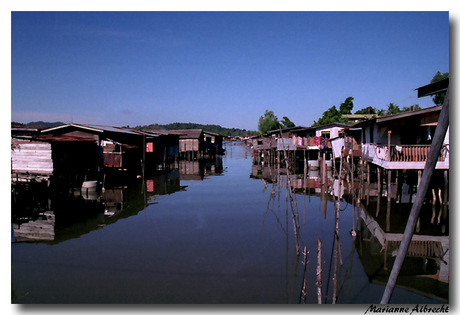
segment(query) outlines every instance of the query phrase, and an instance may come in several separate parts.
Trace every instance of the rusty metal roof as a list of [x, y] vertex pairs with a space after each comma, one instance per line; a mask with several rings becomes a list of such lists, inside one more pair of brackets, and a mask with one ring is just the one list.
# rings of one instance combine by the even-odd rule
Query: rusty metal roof
[[12, 136], [12, 138], [16, 139], [32, 141], [53, 142], [96, 142], [95, 139], [91, 139], [89, 138], [76, 136], [62, 135], [38, 135], [34, 136]]
[[196, 139], [200, 138], [200, 137], [203, 132], [203, 130], [201, 129], [186, 129], [184, 130], [170, 130], [171, 135], [172, 134], [176, 134], [180, 135], [180, 139]]

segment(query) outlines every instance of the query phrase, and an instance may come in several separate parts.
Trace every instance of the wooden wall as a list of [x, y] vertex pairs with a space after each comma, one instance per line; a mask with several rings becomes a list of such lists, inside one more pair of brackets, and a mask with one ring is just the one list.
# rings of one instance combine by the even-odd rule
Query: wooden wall
[[25, 173], [43, 175], [51, 175], [53, 172], [53, 165], [51, 144], [46, 142], [12, 139], [11, 146], [11, 161], [12, 173]]
[[181, 139], [179, 142], [179, 152], [200, 151], [199, 150], [199, 140], [197, 139]]

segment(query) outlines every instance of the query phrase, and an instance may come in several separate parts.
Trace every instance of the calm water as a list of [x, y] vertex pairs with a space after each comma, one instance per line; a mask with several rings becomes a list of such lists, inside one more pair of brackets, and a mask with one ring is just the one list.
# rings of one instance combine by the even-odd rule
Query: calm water
[[[12, 295], [14, 303], [280, 303], [299, 303], [304, 271], [303, 254], [297, 255], [290, 206], [286, 201], [286, 188], [249, 176], [253, 173], [251, 153], [242, 145], [227, 146], [227, 153], [219, 163], [203, 165], [191, 163], [180, 170], [163, 176], [152, 177], [146, 182], [106, 190], [104, 194], [91, 201], [92, 196], [65, 198], [48, 202], [46, 198], [35, 200], [33, 205], [26, 202], [14, 206], [12, 232]], [[322, 240], [322, 303], [331, 303], [334, 287], [332, 280], [334, 269], [333, 242], [335, 224], [333, 199], [326, 200], [318, 194], [297, 193], [296, 197], [300, 228], [298, 241], [302, 251], [305, 245], [308, 251], [307, 278], [307, 303], [317, 303], [316, 272], [317, 237]], [[342, 202], [340, 216], [340, 239], [343, 264], [337, 267], [338, 283], [336, 289], [338, 303], [357, 304], [379, 303], [386, 284], [374, 275], [382, 270], [382, 264], [373, 269], [366, 265], [370, 257], [378, 257], [369, 242], [351, 236], [353, 207]], [[442, 299], [436, 297], [436, 291], [442, 285], [437, 281], [414, 290], [410, 284], [395, 289], [391, 303], [441, 303]], [[19, 230], [26, 231], [29, 220], [40, 223], [35, 228], [45, 240], [27, 240], [27, 234], [18, 234]], [[425, 263], [424, 272], [429, 273], [432, 263]]]

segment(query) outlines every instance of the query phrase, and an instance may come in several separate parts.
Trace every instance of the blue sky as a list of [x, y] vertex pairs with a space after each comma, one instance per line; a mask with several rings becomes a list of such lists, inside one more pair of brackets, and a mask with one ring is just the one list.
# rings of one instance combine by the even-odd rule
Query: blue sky
[[423, 108], [434, 105], [430, 98], [417, 98], [415, 88], [428, 84], [436, 72], [449, 72], [449, 12], [281, 12], [11, 12], [11, 120], [23, 123], [40, 120], [123, 126], [145, 125], [155, 123], [190, 122], [256, 130], [259, 117], [268, 109], [280, 118], [288, 116], [296, 125], [309, 126], [331, 106], [338, 106], [349, 96], [354, 97], [354, 111], [370, 106], [380, 109], [392, 102], [402, 107], [418, 104]]

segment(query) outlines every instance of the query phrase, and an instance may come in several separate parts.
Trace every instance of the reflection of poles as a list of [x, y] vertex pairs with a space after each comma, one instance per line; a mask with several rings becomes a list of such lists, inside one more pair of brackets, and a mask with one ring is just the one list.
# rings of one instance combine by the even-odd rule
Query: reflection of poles
[[340, 252], [340, 262], [342, 266], [343, 264], [340, 246], [339, 231], [340, 209], [340, 196], [342, 181], [341, 183], [342, 173], [342, 166], [343, 168], [342, 162], [343, 158], [340, 159], [339, 183], [339, 190], [337, 194], [337, 199], [335, 203], [335, 246], [334, 261], [334, 265], [333, 286], [334, 286], [332, 303], [336, 305], [337, 298], [338, 278], [337, 280], [338, 275], [337, 274], [338, 266], [339, 250]]
[[[289, 160], [283, 138], [282, 138], [282, 145], [284, 153], [284, 157], [286, 162], [286, 174], [287, 178], [286, 185], [286, 205], [288, 200], [288, 196], [290, 201], [291, 207], [291, 213], [292, 217], [296, 243], [296, 249], [297, 255], [300, 255], [300, 250], [299, 246], [298, 241], [299, 232], [298, 231], [300, 227], [298, 221], [298, 217], [299, 217], [296, 198], [295, 194], [292, 187], [290, 178], [291, 174]], [[281, 135], [281, 128], [280, 133]]]
[[[292, 253], [293, 257], [292, 255], [291, 271], [288, 273], [292, 275], [291, 284], [290, 297], [289, 295], [288, 303], [291, 304], [295, 295], [296, 291], [296, 283], [297, 275], [299, 260], [300, 256], [298, 255], [297, 250]], [[287, 293], [289, 292], [288, 285], [287, 287], [289, 280], [287, 277], [286, 281], [287, 281], [286, 285], [287, 289]], [[288, 247], [287, 245], [287, 249], [288, 251]], [[286, 257], [287, 259], [287, 254]]]
[[307, 290], [306, 292], [307, 276], [307, 256], [308, 254], [306, 246], [305, 245], [303, 253], [304, 257], [303, 264], [304, 264], [303, 281], [301, 297], [302, 304], [306, 304]]
[[334, 260], [334, 264], [333, 285], [333, 294], [332, 303], [336, 305], [337, 297], [337, 292], [338, 282], [337, 277], [338, 263], [339, 241], [339, 237], [338, 233], [339, 227], [339, 221], [340, 203], [337, 201], [335, 204], [335, 241]]
[[390, 299], [400, 271], [409, 247], [420, 212], [429, 185], [431, 180], [443, 142], [449, 123], [449, 89], [447, 89], [442, 109], [439, 118], [436, 130], [434, 135], [429, 153], [422, 176], [422, 179], [413, 205], [412, 206], [411, 211], [401, 243], [389, 278], [380, 304], [387, 304]]
[[351, 177], [350, 175], [351, 181], [351, 189], [353, 198], [352, 199], [353, 216], [352, 231], [352, 236], [356, 236], [355, 223], [356, 219], [355, 215], [356, 209], [355, 197], [354, 184], [354, 163], [353, 148], [351, 151], [351, 165], [350, 169]]
[[352, 250], [349, 256], [349, 260], [347, 266], [343, 282], [343, 286], [348, 280], [348, 288], [346, 294], [347, 298], [346, 299], [346, 303], [350, 303], [350, 296], [353, 290], [352, 290], [353, 270], [354, 254], [356, 249], [355, 244], [353, 240], [352, 246]]

